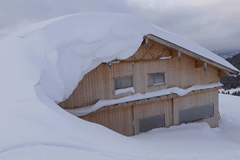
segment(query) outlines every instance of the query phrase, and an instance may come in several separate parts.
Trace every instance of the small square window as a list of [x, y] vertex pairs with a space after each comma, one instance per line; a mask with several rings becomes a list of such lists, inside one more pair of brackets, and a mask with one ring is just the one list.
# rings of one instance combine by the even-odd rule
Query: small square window
[[132, 87], [133, 85], [132, 77], [124, 77], [126, 78], [121, 78], [115, 79], [115, 90], [120, 89]]
[[153, 74], [149, 75], [149, 86], [158, 85], [164, 84], [165, 82], [164, 77], [164, 73], [160, 73], [158, 74]]

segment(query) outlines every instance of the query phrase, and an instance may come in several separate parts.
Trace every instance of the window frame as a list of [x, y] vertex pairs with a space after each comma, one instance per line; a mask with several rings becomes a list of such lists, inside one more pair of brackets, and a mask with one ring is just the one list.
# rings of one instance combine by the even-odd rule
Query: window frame
[[[148, 75], [148, 87], [156, 86], [165, 85], [166, 84], [165, 81], [165, 72], [159, 72], [155, 73], [150, 73], [146, 74]], [[154, 83], [153, 85], [149, 85], [149, 81], [150, 75], [157, 75], [158, 74], [163, 74], [163, 79], [164, 83]]]
[[128, 88], [135, 86], [133, 84], [133, 76], [129, 75], [131, 76], [126, 76], [113, 78], [114, 84], [114, 90], [125, 89], [125, 88], [120, 88], [116, 89], [116, 79], [130, 78], [131, 78], [131, 80], [132, 86], [128, 87], [125, 87]]

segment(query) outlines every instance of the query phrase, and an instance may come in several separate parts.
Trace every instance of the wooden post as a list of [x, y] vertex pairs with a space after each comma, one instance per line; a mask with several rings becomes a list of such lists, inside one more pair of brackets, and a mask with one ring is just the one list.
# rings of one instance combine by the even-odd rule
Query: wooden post
[[181, 57], [181, 53], [182, 52], [178, 51], [178, 59], [180, 63]]
[[207, 63], [205, 61], [204, 66], [204, 71], [206, 72], [207, 67]]
[[145, 44], [147, 51], [148, 49], [148, 47], [149, 43], [148, 38], [145, 38]]

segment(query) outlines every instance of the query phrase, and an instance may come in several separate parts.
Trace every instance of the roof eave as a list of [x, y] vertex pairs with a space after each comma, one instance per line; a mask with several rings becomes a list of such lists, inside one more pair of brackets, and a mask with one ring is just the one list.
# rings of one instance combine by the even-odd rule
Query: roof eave
[[178, 51], [180, 51], [180, 52], [197, 59], [212, 65], [213, 66], [217, 67], [218, 68], [233, 74], [237, 74], [240, 72], [235, 70], [234, 70], [218, 63], [214, 61], [213, 61], [195, 53], [184, 48], [172, 43], [168, 41], [151, 34], [147, 34], [149, 35], [144, 36], [149, 39], [157, 42], [166, 46], [174, 49]]

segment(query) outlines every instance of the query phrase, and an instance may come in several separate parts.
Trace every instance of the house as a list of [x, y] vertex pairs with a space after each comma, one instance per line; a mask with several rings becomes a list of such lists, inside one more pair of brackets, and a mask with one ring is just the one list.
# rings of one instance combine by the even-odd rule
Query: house
[[59, 104], [62, 108], [66, 109], [71, 113], [85, 120], [100, 124], [121, 134], [128, 136], [136, 135], [142, 132], [145, 132], [155, 128], [166, 127], [192, 122], [207, 122], [210, 127], [218, 127], [219, 106], [218, 93], [219, 88], [221, 88], [220, 77], [230, 73], [237, 74], [238, 70], [228, 65], [228, 62], [222, 64], [210, 57], [214, 57], [220, 58], [222, 62], [226, 61], [208, 51], [206, 55], [193, 51], [151, 34], [143, 36], [142, 43], [138, 50], [130, 57], [124, 60], [116, 59], [108, 63], [102, 63], [97, 67], [85, 75], [69, 98]]

